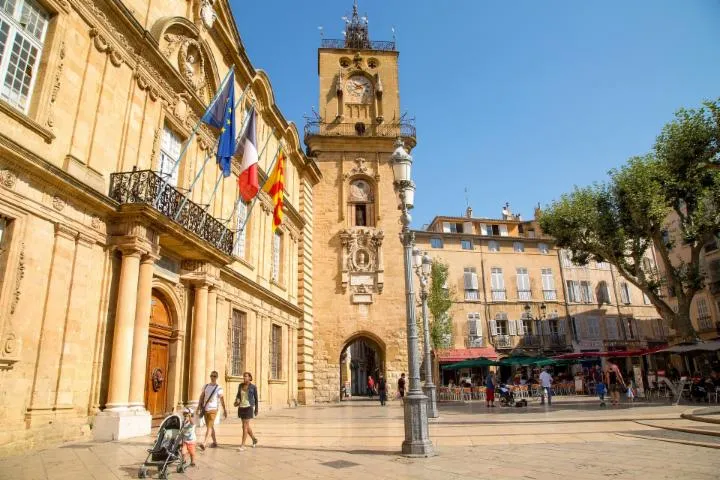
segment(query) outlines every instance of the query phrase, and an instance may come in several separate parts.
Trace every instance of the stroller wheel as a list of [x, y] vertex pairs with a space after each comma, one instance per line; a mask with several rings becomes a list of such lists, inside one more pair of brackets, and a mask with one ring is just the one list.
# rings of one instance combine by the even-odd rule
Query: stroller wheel
[[138, 472], [138, 478], [147, 478], [148, 474], [148, 470], [144, 465], [142, 468], [141, 466]]
[[168, 479], [169, 477], [168, 471], [164, 470], [160, 472], [159, 478], [162, 479]]
[[176, 473], [184, 473], [186, 470], [185, 464], [181, 462], [177, 467], [176, 471], [178, 472]]

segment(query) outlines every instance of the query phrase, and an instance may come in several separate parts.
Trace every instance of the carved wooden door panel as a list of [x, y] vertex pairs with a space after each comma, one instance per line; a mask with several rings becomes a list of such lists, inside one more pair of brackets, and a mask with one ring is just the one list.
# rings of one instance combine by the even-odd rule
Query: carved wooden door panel
[[145, 404], [147, 409], [151, 414], [153, 419], [162, 418], [167, 414], [167, 375], [169, 360], [169, 342], [164, 339], [149, 337], [149, 343], [145, 395]]

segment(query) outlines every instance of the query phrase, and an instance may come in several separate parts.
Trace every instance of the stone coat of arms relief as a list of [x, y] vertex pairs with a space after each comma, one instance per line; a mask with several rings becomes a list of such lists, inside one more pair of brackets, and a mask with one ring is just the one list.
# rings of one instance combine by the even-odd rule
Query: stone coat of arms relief
[[341, 231], [340, 236], [342, 247], [341, 261], [342, 265], [341, 279], [343, 292], [350, 290], [351, 302], [357, 304], [368, 304], [373, 303], [373, 294], [382, 292], [384, 284], [384, 270], [382, 244], [385, 235], [382, 230], [368, 227], [353, 227]]

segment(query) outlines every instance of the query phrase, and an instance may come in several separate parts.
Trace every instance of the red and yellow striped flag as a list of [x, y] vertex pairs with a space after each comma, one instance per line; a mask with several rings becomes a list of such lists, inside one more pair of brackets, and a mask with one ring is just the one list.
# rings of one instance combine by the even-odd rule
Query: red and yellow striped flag
[[271, 197], [274, 206], [273, 217], [273, 232], [276, 231], [282, 222], [283, 218], [284, 183], [284, 168], [285, 158], [284, 153], [280, 150], [275, 168], [274, 169], [263, 186], [263, 190]]

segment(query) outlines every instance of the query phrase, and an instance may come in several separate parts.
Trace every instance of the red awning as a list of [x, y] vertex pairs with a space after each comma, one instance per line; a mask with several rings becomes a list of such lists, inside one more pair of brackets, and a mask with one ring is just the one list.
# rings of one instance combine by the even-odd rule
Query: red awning
[[440, 363], [455, 362], [483, 357], [489, 359], [494, 360], [498, 358], [497, 353], [493, 347], [483, 347], [479, 348], [452, 349], [442, 350], [435, 351], [435, 356]]
[[562, 354], [552, 357], [555, 359], [570, 359], [593, 358], [597, 357], [610, 358], [620, 358], [641, 356], [651, 354], [663, 349], [667, 347], [656, 347], [648, 349], [625, 350], [601, 352], [577, 352]]

